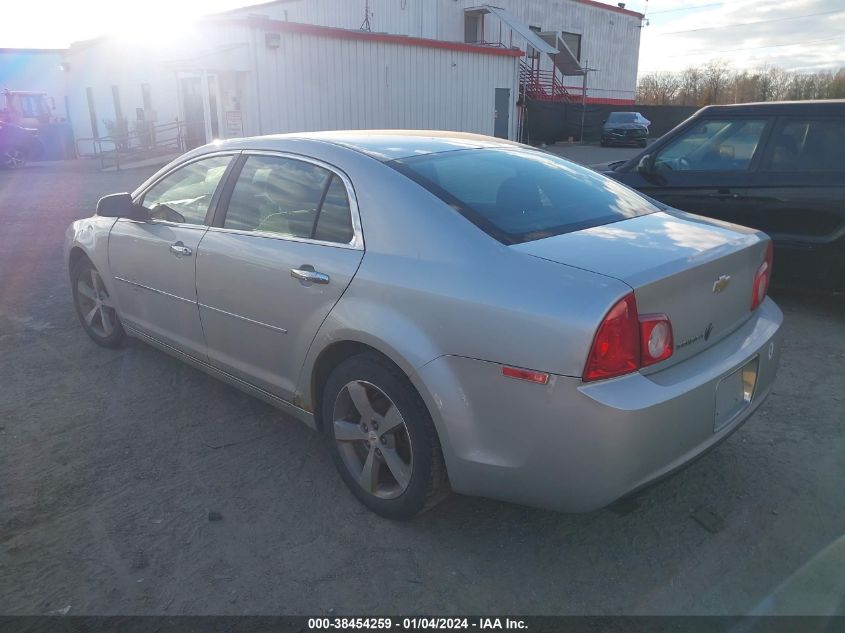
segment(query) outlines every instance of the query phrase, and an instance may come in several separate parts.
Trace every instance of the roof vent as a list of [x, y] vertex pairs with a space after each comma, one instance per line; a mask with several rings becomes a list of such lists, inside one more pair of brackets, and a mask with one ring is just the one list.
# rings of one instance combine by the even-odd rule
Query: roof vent
[[623, 2], [619, 2], [618, 5], [619, 8], [621, 9], [625, 9], [626, 4]]

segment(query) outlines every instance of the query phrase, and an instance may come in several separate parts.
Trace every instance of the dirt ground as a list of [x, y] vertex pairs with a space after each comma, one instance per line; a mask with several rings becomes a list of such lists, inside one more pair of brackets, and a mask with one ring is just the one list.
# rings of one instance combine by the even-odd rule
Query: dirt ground
[[0, 614], [331, 614], [463, 613], [484, 614], [736, 614], [752, 612], [844, 612], [842, 566], [830, 564], [845, 530], [845, 314], [841, 298], [781, 291], [774, 293], [786, 315], [782, 368], [773, 393], [758, 413], [723, 445], [676, 476], [615, 507], [585, 515], [565, 515], [456, 495], [412, 522], [392, 523], [367, 512], [344, 488], [318, 435], [269, 407], [137, 341], [116, 352], [99, 348], [86, 338], [73, 313], [61, 246], [65, 229], [72, 220], [90, 214], [99, 195], [134, 188], [151, 170], [103, 174], [83, 164], [33, 166], [19, 173], [0, 173]]

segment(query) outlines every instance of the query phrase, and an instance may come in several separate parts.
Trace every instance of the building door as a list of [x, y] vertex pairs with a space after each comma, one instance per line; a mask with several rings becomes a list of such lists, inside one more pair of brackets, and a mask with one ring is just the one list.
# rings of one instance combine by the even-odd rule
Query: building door
[[206, 128], [202, 90], [202, 82], [200, 77], [184, 77], [180, 81], [182, 107], [185, 121], [185, 139], [186, 149], [192, 149], [206, 143]]
[[507, 88], [495, 88], [494, 137], [509, 139], [509, 128], [510, 98], [511, 90]]

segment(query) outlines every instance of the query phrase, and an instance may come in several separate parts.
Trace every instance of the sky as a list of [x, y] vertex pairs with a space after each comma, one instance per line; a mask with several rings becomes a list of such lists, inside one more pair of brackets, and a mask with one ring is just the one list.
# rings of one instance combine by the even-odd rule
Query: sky
[[[777, 66], [794, 71], [808, 71], [845, 66], [845, 0], [649, 0], [629, 0], [626, 8], [646, 13], [648, 25], [643, 27], [640, 54], [640, 73], [677, 70], [714, 59], [727, 59], [738, 69]], [[106, 32], [129, 30], [154, 37], [163, 20], [172, 28], [178, 21], [198, 14], [224, 10], [253, 3], [246, 0], [94, 0], [39, 0], [35, 10], [33, 2], [5, 0], [0, 23], [0, 47], [31, 47], [62, 48], [74, 41], [90, 38]]]
[[642, 32], [639, 68], [640, 74], [657, 71], [672, 71], [718, 59], [728, 60], [737, 69], [777, 67], [800, 72], [808, 72], [823, 69], [845, 67], [845, 0], [729, 0], [721, 2], [709, 0], [637, 0], [626, 3], [627, 7], [646, 14], [648, 22]]

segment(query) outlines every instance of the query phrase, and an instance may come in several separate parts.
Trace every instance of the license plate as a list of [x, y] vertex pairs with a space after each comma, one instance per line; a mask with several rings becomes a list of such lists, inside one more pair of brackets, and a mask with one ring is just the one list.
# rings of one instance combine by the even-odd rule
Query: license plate
[[721, 379], [717, 386], [716, 393], [716, 406], [714, 428], [714, 432], [718, 432], [727, 425], [751, 403], [756, 385], [759, 363], [759, 358], [755, 357], [740, 368]]

